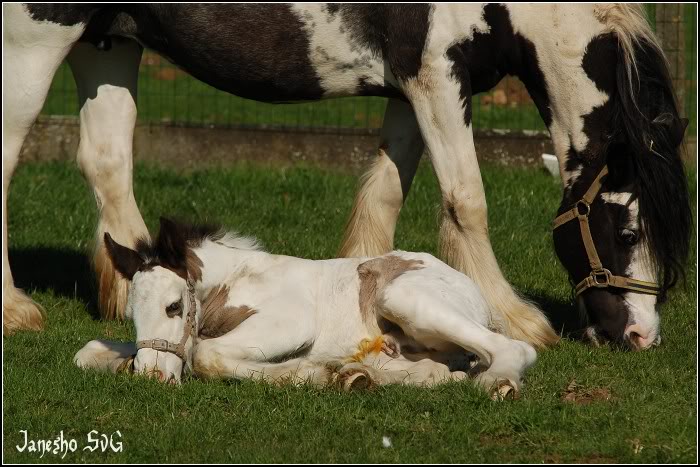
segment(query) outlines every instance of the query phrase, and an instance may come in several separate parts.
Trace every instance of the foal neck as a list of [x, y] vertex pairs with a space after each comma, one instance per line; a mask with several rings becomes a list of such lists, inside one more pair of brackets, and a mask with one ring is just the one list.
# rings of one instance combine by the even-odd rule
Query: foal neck
[[238, 271], [242, 271], [252, 262], [259, 262], [269, 255], [260, 249], [254, 240], [226, 235], [222, 240], [206, 240], [198, 247], [191, 250], [201, 262], [201, 277], [197, 286], [200, 292], [205, 292], [225, 282], [227, 278]]

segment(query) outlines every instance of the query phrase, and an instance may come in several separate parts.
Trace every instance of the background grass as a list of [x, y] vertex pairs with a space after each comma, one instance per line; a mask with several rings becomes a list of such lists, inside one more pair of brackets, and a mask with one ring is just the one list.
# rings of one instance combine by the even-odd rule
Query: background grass
[[[693, 462], [697, 456], [697, 380], [696, 261], [688, 263], [689, 287], [675, 291], [662, 314], [663, 345], [643, 353], [621, 352], [565, 340], [556, 348], [539, 353], [538, 363], [527, 373], [521, 400], [493, 403], [468, 383], [451, 384], [432, 389], [389, 387], [351, 394], [307, 388], [279, 388], [257, 383], [203, 382], [191, 379], [174, 388], [139, 378], [83, 372], [72, 365], [73, 354], [90, 339], [132, 340], [131, 324], [95, 320], [91, 273], [84, 253], [97, 217], [92, 197], [73, 164], [39, 163], [22, 166], [14, 177], [9, 199], [10, 258], [17, 283], [48, 309], [48, 325], [43, 333], [21, 333], [3, 341], [4, 453], [5, 462], [650, 462]], [[185, 173], [139, 165], [135, 171], [135, 193], [146, 222], [154, 230], [161, 214], [171, 213], [189, 218], [218, 220], [242, 232], [258, 236], [271, 252], [319, 258], [335, 255], [357, 181], [354, 176], [308, 168], [283, 169], [242, 166]], [[569, 304], [569, 284], [552, 251], [550, 225], [559, 201], [560, 187], [545, 171], [487, 167], [483, 169], [494, 250], [507, 278], [521, 291], [539, 302], [548, 312], [574, 313]], [[438, 189], [430, 169], [422, 166], [398, 225], [396, 247], [436, 253]], [[80, 450], [65, 457], [19, 453], [15, 446], [24, 442], [19, 430], [27, 430], [33, 439], [53, 438], [61, 432], [79, 442]], [[110, 435], [119, 429], [124, 447], [123, 453], [81, 451], [91, 429]], [[607, 391], [611, 396], [584, 405], [563, 401], [562, 394], [573, 379], [589, 391]], [[392, 447], [382, 448], [382, 436], [390, 436]], [[688, 181], [695, 190], [694, 172]]]

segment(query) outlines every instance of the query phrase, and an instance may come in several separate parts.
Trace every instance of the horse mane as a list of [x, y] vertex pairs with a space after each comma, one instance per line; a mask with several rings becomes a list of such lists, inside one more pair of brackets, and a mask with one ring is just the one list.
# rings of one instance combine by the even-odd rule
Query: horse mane
[[190, 223], [178, 220], [171, 220], [161, 217], [159, 233], [154, 240], [142, 238], [136, 242], [136, 251], [144, 261], [142, 269], [147, 269], [157, 265], [163, 266], [186, 278], [190, 275], [197, 280], [201, 275], [202, 261], [191, 251], [203, 245], [206, 240], [231, 248], [245, 250], [262, 251], [262, 247], [255, 238], [243, 236], [233, 231], [227, 230], [218, 224], [206, 223]]
[[[693, 223], [686, 175], [680, 152], [685, 125], [681, 119], [667, 60], [645, 17], [642, 6], [634, 4], [610, 4], [595, 7], [598, 17], [618, 39], [618, 60], [616, 72], [616, 92], [613, 98], [613, 127], [619, 132], [613, 137], [629, 156], [634, 172], [634, 177], [639, 198], [639, 214], [641, 235], [647, 242], [652, 263], [661, 278], [662, 291], [661, 300], [665, 297], [666, 290], [673, 286], [679, 277], [685, 277], [684, 271], [689, 249]], [[615, 151], [609, 151], [610, 156], [615, 157]]]

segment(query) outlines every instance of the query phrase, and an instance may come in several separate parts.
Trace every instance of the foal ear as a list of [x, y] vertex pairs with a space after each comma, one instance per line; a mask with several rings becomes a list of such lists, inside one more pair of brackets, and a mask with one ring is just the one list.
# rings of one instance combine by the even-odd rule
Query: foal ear
[[131, 281], [134, 275], [143, 263], [143, 260], [137, 252], [127, 247], [121, 245], [114, 241], [109, 233], [104, 233], [104, 239], [105, 245], [110, 258], [116, 270], [126, 279]]
[[160, 227], [158, 237], [156, 244], [160, 262], [166, 267], [186, 278], [187, 277], [186, 262], [186, 257], [187, 247], [186, 240], [179, 225], [164, 217], [160, 217]]

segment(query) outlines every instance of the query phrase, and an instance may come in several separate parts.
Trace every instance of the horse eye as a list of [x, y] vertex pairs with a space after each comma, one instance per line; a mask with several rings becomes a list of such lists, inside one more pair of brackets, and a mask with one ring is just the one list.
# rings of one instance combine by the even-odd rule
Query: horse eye
[[182, 300], [179, 300], [175, 302], [166, 307], [166, 313], [168, 317], [170, 317], [181, 316], [182, 312]]
[[628, 229], [624, 228], [619, 230], [618, 234], [620, 239], [626, 244], [632, 246], [630, 245], [635, 245], [638, 241], [638, 236], [635, 231]]

